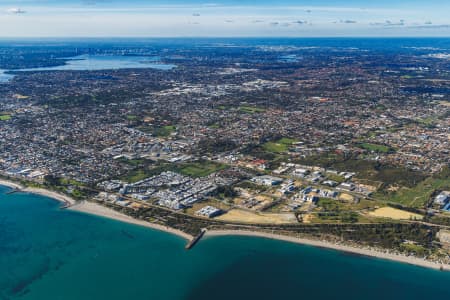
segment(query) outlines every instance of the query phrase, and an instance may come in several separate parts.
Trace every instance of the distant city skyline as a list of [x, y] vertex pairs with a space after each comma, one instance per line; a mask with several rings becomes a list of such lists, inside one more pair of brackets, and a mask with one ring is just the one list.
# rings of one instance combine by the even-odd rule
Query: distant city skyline
[[289, 0], [271, 1], [267, 0], [253, 1], [218, 0], [213, 3], [191, 0], [154, 1], [136, 0], [127, 1], [119, 0], [0, 0], [0, 37], [279, 37], [310, 37], [355, 36], [378, 37], [401, 36], [407, 37], [418, 36], [450, 36], [450, 20], [447, 15], [450, 10], [450, 1], [442, 0], [431, 0], [427, 1], [407, 0], [387, 1], [337, 0], [295, 1]]

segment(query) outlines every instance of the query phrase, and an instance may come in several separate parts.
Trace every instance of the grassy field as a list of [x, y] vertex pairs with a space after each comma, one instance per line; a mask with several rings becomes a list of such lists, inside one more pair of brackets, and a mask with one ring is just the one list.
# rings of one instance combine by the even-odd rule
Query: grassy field
[[189, 163], [182, 165], [179, 171], [182, 174], [193, 177], [204, 177], [209, 175], [213, 173], [227, 168], [227, 166], [226, 165], [213, 162], [209, 161], [199, 161], [197, 162]]
[[155, 128], [154, 133], [156, 136], [161, 137], [166, 137], [170, 135], [174, 132], [176, 131], [176, 127], [172, 125], [166, 125], [166, 126]]
[[5, 115], [0, 115], [0, 121], [6, 121], [11, 119], [11, 115], [7, 114], [3, 114]]
[[197, 178], [207, 176], [211, 174], [220, 170], [226, 169], [228, 166], [226, 165], [208, 161], [200, 161], [189, 163], [176, 164], [172, 163], [158, 163], [154, 164], [149, 161], [141, 160], [131, 160], [132, 164], [136, 163], [136, 169], [132, 170], [125, 175], [121, 177], [121, 180], [131, 183], [139, 181], [144, 179], [150, 177], [154, 176], [166, 171], [170, 171]]
[[141, 169], [137, 169], [139, 170], [134, 170], [129, 173], [125, 176], [124, 175], [121, 179], [127, 182], [132, 183], [139, 181], [151, 176], [151, 175], [147, 170]]
[[430, 177], [422, 181], [418, 184], [411, 188], [405, 187], [401, 187], [398, 191], [392, 192], [386, 194], [380, 193], [375, 193], [373, 198], [381, 199], [388, 202], [393, 202], [401, 204], [407, 206], [417, 208], [422, 208], [427, 202], [430, 198], [433, 192], [438, 189], [450, 189], [450, 178], [444, 179], [434, 178]]
[[289, 147], [291, 147], [294, 142], [295, 144], [296, 140], [288, 138], [282, 138], [274, 142], [267, 142], [264, 144], [262, 146], [265, 151], [273, 153], [279, 153], [288, 151]]
[[168, 125], [164, 126], [158, 127], [148, 126], [139, 126], [138, 129], [146, 133], [149, 133], [159, 137], [166, 137], [170, 135], [174, 132], [176, 131], [176, 126], [172, 125]]
[[260, 113], [265, 112], [265, 109], [257, 107], [250, 106], [244, 105], [239, 107], [239, 111], [246, 113], [254, 114], [255, 113]]
[[389, 184], [395, 184], [400, 186], [413, 187], [426, 178], [425, 174], [400, 167], [384, 165], [376, 161], [359, 159], [353, 157], [347, 158], [341, 155], [334, 153], [325, 153], [321, 155], [310, 156], [293, 161], [293, 162], [301, 164], [317, 166], [333, 169], [340, 171], [344, 171], [357, 172], [357, 179], [362, 179]]
[[383, 145], [368, 143], [363, 143], [359, 145], [361, 146], [360, 147], [367, 150], [382, 153], [387, 153], [392, 151], [393, 149], [387, 146]]

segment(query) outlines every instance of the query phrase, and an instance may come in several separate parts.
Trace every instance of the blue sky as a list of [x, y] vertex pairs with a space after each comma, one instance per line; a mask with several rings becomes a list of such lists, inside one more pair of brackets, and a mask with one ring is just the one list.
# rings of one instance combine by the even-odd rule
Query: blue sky
[[0, 37], [100, 37], [126, 36], [130, 37], [201, 36], [285, 36], [300, 37], [323, 36], [450, 36], [450, 0], [380, 0], [376, 1], [364, 0], [318, 0], [312, 1], [296, 0], [261, 0], [257, 1], [243, 0], [213, 0], [209, 1], [189, 0], [127, 0], [0, 0]]

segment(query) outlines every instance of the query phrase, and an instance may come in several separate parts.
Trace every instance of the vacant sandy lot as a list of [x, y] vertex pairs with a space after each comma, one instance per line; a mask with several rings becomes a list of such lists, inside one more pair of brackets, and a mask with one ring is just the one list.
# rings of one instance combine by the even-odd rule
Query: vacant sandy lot
[[217, 219], [225, 221], [237, 222], [254, 223], [274, 224], [293, 223], [297, 222], [294, 214], [290, 213], [286, 214], [259, 213], [255, 213], [237, 209], [232, 209], [227, 213], [216, 218]]
[[339, 199], [345, 201], [350, 201], [348, 202], [354, 201], [354, 197], [351, 195], [346, 193], [342, 193], [339, 195]]
[[394, 219], [399, 220], [404, 220], [415, 219], [420, 220], [423, 218], [421, 215], [402, 210], [389, 207], [385, 207], [377, 209], [374, 211], [369, 213], [369, 215], [377, 217], [381, 217]]

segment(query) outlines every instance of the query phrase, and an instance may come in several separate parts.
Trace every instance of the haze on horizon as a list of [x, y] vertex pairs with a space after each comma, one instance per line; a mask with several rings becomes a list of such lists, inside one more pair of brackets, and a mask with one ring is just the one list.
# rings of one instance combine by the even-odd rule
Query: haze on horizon
[[395, 1], [383, 0], [376, 1], [350, 0], [324, 0], [308, 1], [302, 0], [256, 1], [218, 0], [211, 3], [194, 0], [176, 0], [156, 1], [134, 0], [127, 1], [119, 0], [0, 0], [0, 37], [194, 37], [301, 37], [348, 36], [387, 37], [395, 36], [414, 37], [430, 37], [435, 36], [450, 37], [450, 20], [447, 15], [450, 10], [450, 0], [399, 0]]

